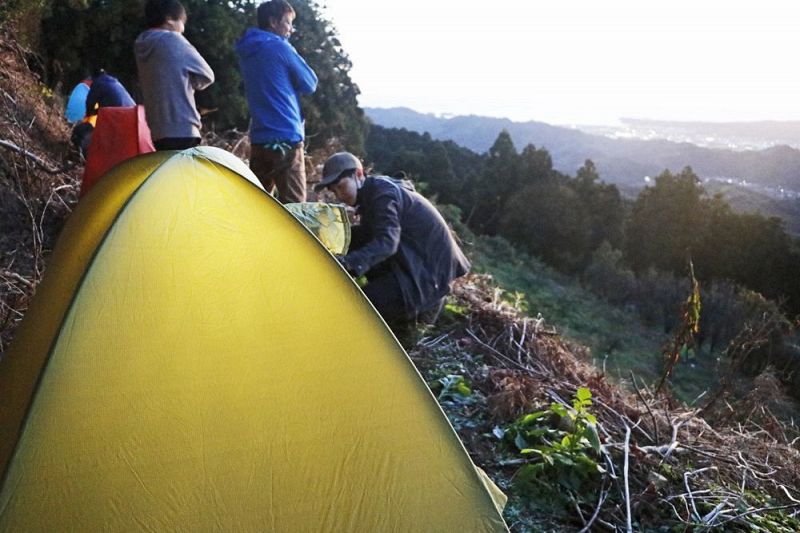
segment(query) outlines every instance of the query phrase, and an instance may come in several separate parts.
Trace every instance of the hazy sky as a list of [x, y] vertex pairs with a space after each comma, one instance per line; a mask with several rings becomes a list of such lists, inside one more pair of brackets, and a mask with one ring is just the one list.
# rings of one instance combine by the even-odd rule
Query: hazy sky
[[424, 112], [489, 115], [562, 124], [610, 124], [620, 117], [721, 121], [736, 120], [800, 120], [800, 0], [774, 0], [511, 0], [503, 2], [464, 0], [325, 0], [327, 16], [336, 26], [341, 40], [354, 65], [350, 74], [361, 90], [360, 105], [376, 107], [406, 106]]

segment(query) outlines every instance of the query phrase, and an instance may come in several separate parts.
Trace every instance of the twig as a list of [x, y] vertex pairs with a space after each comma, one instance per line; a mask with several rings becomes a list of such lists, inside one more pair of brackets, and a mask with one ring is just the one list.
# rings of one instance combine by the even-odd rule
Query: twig
[[617, 416], [624, 425], [630, 425], [637, 430], [646, 438], [651, 442], [656, 442], [653, 437], [642, 428], [639, 421], [635, 422], [625, 415], [622, 414], [602, 401], [598, 398], [593, 398], [594, 405], [599, 405]]
[[531, 368], [521, 364], [508, 357], [482, 340], [470, 329], [466, 328], [466, 332], [477, 342], [483, 347], [489, 351], [495, 356], [508, 364], [530, 373], [534, 374], [538, 373]]
[[230, 151], [235, 154], [237, 150], [241, 144], [247, 137], [247, 135], [242, 135], [239, 139], [234, 145]]
[[800, 504], [800, 500], [798, 500], [790, 494], [787, 488], [783, 485], [779, 485], [779, 488], [783, 490], [783, 491], [789, 499], [793, 502]]
[[790, 509], [794, 509], [800, 507], [800, 503], [794, 503], [785, 505], [768, 507], [764, 507], [752, 509], [733, 516], [715, 525], [717, 526], [721, 526], [733, 521], [738, 520], [746, 516], [763, 512], [775, 511], [779, 510]]
[[629, 460], [630, 448], [629, 446], [631, 433], [631, 429], [626, 423], [625, 428], [625, 438], [624, 461], [623, 473], [624, 479], [624, 487], [626, 510], [626, 530], [628, 533], [632, 533], [632, 521], [630, 497], [629, 478]]
[[4, 277], [12, 279], [24, 285], [30, 289], [34, 287], [34, 283], [26, 278], [17, 273], [7, 270], [3, 270], [0, 274]]
[[524, 317], [523, 322], [523, 327], [521, 335], [520, 341], [518, 344], [517, 358], [520, 359], [521, 357], [522, 346], [524, 345], [526, 335], [527, 331], [527, 325], [528, 319]]
[[11, 150], [19, 154], [24, 156], [35, 163], [40, 169], [50, 174], [56, 174], [64, 172], [74, 167], [74, 163], [70, 163], [62, 168], [56, 169], [51, 168], [43, 159], [29, 151], [20, 147], [11, 141], [2, 139], [0, 139], [0, 146]]
[[651, 418], [654, 427], [655, 443], [660, 441], [658, 426], [657, 421], [649, 405], [642, 395], [636, 383], [635, 377], [632, 370], [630, 371], [630, 375], [634, 389], [637, 395], [644, 405]]
[[718, 470], [716, 466], [702, 468], [694, 471], [689, 471], [684, 473], [684, 482], [688, 497], [691, 504], [693, 514], [694, 518], [698, 521], [702, 521], [702, 517], [700, 516], [698, 511], [696, 507], [694, 498], [689, 482], [689, 477], [711, 470]]
[[607, 498], [609, 493], [608, 489], [604, 486], [601, 490], [600, 495], [598, 499], [598, 503], [592, 516], [589, 521], [585, 524], [584, 528], [579, 531], [579, 533], [586, 533], [590, 531], [594, 523], [598, 517], [603, 504]]
[[587, 523], [587, 522], [584, 515], [582, 510], [580, 509], [580, 505], [577, 499], [571, 491], [569, 491], [570, 498], [572, 499], [575, 508], [581, 521], [584, 525], [584, 528]]
[[734, 465], [739, 465], [738, 462], [728, 458], [719, 456], [719, 455], [709, 452], [703, 450], [684, 443], [681, 447], [696, 453], [718, 461], [723, 462]]

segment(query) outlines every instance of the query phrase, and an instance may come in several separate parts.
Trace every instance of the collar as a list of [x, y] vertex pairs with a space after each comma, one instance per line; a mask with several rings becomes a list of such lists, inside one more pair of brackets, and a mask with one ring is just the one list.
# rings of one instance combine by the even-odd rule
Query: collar
[[363, 207], [362, 200], [364, 199], [366, 192], [364, 191], [372, 187], [372, 176], [365, 176], [361, 187], [357, 191], [356, 202], [355, 207], [358, 213], [361, 213]]

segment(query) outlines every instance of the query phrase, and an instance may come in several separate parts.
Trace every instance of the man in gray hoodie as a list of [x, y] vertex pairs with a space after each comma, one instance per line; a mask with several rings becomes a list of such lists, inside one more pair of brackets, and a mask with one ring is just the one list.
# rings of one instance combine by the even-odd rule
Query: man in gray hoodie
[[136, 40], [134, 50], [148, 124], [157, 150], [180, 150], [199, 145], [201, 119], [195, 103], [194, 92], [206, 88], [214, 82], [214, 73], [207, 63], [192, 45], [182, 36], [187, 18], [185, 8], [178, 0], [148, 0], [145, 7], [145, 16], [148, 29], [140, 34]]

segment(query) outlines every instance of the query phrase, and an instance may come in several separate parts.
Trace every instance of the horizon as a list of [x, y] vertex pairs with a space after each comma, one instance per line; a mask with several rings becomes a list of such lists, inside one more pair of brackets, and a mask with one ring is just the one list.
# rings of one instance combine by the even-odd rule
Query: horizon
[[473, 116], [481, 118], [508, 120], [514, 123], [538, 122], [561, 127], [600, 126], [619, 126], [626, 122], [640, 121], [650, 123], [680, 124], [695, 125], [703, 124], [716, 125], [745, 125], [766, 123], [783, 124], [800, 124], [800, 119], [790, 120], [759, 120], [741, 121], [737, 120], [725, 121], [699, 120], [680, 120], [658, 119], [647, 117], [620, 117], [617, 124], [587, 124], [579, 123], [567, 124], [551, 123], [537, 119], [519, 120], [504, 116], [493, 116], [473, 112], [461, 114], [442, 112], [426, 112], [403, 105], [398, 105], [382, 107], [358, 104], [363, 109], [375, 109], [384, 111], [393, 110], [404, 110], [423, 115], [445, 120], [453, 118]]
[[679, 122], [783, 122], [800, 120], [800, 77], [792, 66], [790, 51], [800, 48], [800, 34], [793, 25], [800, 18], [800, 4], [782, 0], [733, 4], [715, 0], [700, 3], [683, 0], [656, 6], [628, 0], [606, 0], [594, 3], [583, 0], [566, 0], [555, 5], [513, 0], [493, 17], [482, 2], [444, 0], [431, 4], [417, 0], [409, 0], [401, 5], [378, 0], [365, 4], [352, 0], [328, 0], [322, 11], [336, 29], [344, 50], [352, 61], [351, 77], [361, 90], [360, 107], [407, 107], [423, 113], [488, 116], [521, 122], [536, 121], [559, 125], [619, 125], [622, 118]]

